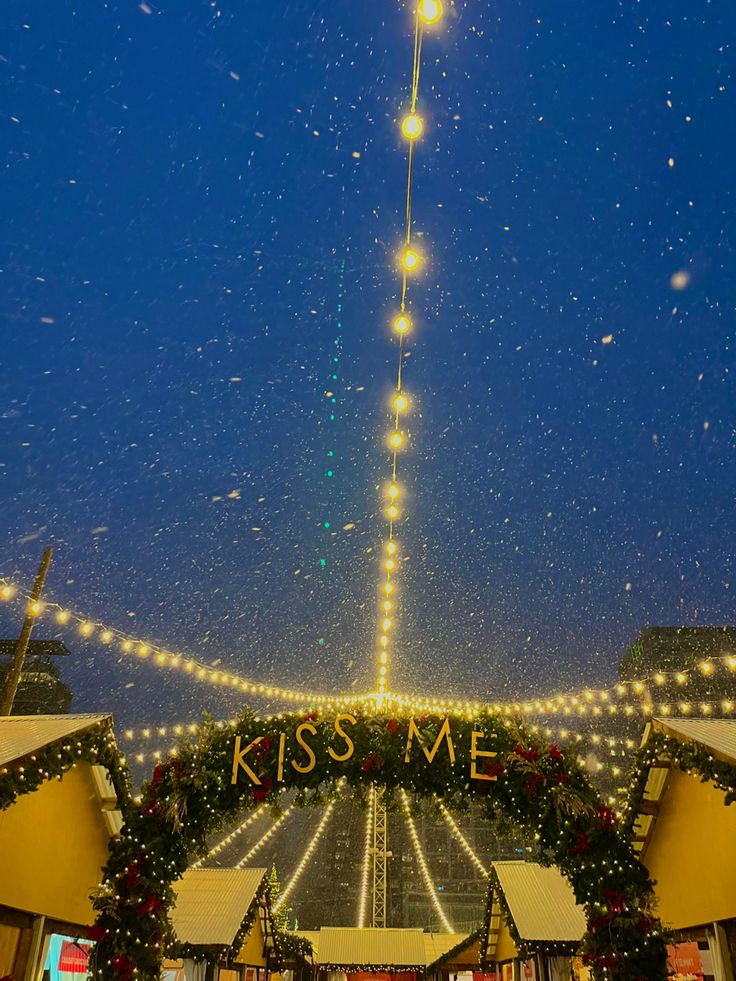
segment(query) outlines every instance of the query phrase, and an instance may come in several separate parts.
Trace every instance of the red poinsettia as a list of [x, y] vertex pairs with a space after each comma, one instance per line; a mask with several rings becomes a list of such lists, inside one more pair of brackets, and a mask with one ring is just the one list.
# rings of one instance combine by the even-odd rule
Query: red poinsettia
[[257, 802], [263, 802], [272, 788], [273, 782], [269, 777], [265, 776], [263, 778], [260, 786], [255, 787], [251, 793], [252, 799]]
[[497, 762], [491, 762], [487, 763], [483, 771], [485, 775], [496, 778], [502, 775], [505, 771], [505, 764], [497, 760]]
[[597, 816], [603, 825], [608, 828], [613, 828], [616, 823], [616, 817], [614, 812], [608, 807], [603, 805], [597, 809]]
[[138, 913], [142, 916], [157, 912], [161, 909], [162, 903], [161, 899], [153, 893], [148, 892], [139, 906]]
[[544, 783], [544, 776], [539, 773], [532, 773], [527, 779], [527, 791], [530, 797], [536, 797], [541, 787]]
[[271, 744], [270, 738], [268, 736], [264, 736], [257, 745], [256, 750], [256, 754], [259, 758], [263, 758], [270, 748]]
[[112, 957], [110, 962], [118, 976], [124, 981], [128, 981], [132, 977], [135, 965], [125, 954], [117, 954]]
[[107, 936], [108, 932], [107, 928], [95, 924], [87, 928], [86, 933], [87, 939], [94, 942], [98, 942], [102, 940]]
[[303, 715], [302, 717], [304, 721], [316, 721], [319, 717], [319, 712], [316, 710], [311, 710]]
[[363, 764], [362, 769], [364, 773], [370, 773], [381, 769], [382, 761], [375, 753], [370, 753], [366, 758]]
[[398, 730], [401, 724], [395, 719], [390, 719], [386, 724], [387, 731], [390, 735], [394, 735]]
[[539, 758], [539, 752], [533, 749], [526, 750], [521, 744], [517, 744], [514, 749], [514, 754], [523, 759], [530, 762], [536, 762]]
[[570, 775], [563, 771], [559, 771], [561, 772], [556, 772], [553, 776], [556, 781], [561, 784], [568, 784], [570, 781]]
[[548, 754], [551, 759], [557, 762], [561, 762], [564, 758], [563, 754], [556, 744], [552, 744], [549, 749]]

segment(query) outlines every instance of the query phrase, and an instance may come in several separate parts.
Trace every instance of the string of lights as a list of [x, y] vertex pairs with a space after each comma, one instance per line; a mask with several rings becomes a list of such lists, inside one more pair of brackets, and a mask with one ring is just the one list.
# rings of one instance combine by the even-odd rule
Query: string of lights
[[374, 815], [376, 804], [376, 794], [375, 787], [371, 785], [369, 804], [366, 815], [364, 852], [361, 869], [361, 884], [357, 922], [358, 928], [364, 928], [365, 924], [370, 877]]
[[312, 857], [327, 826], [333, 813], [335, 805], [334, 801], [329, 803], [322, 816], [312, 838], [306, 848], [291, 878], [274, 904], [274, 911], [277, 912], [283, 905], [293, 891]]
[[215, 856], [230, 845], [235, 840], [259, 818], [266, 810], [266, 805], [260, 805], [236, 828], [210, 848], [205, 856], [192, 863], [191, 868], [199, 868], [209, 859]]
[[435, 796], [437, 802], [441, 813], [451, 832], [458, 842], [466, 855], [479, 871], [484, 878], [487, 878], [489, 873], [465, 837], [452, 816], [439, 797]]
[[400, 790], [402, 805], [409, 834], [428, 896], [446, 932], [450, 933], [454, 932], [441, 904], [426, 861], [412, 815], [408, 796], [403, 788]]
[[293, 806], [288, 806], [255, 844], [249, 849], [235, 865], [236, 868], [244, 868], [248, 863], [270, 839], [287, 819], [293, 810]]
[[391, 323], [398, 340], [396, 379], [391, 404], [392, 428], [388, 436], [390, 480], [384, 492], [387, 500], [385, 515], [388, 525], [387, 538], [383, 547], [381, 600], [378, 639], [379, 647], [377, 673], [378, 707], [383, 708], [383, 700], [388, 688], [388, 676], [390, 657], [390, 633], [394, 625], [395, 589], [395, 573], [399, 559], [399, 551], [396, 536], [396, 525], [400, 517], [399, 499], [401, 491], [397, 482], [399, 453], [406, 445], [406, 433], [402, 427], [402, 415], [410, 409], [409, 400], [404, 392], [402, 372], [406, 354], [407, 336], [412, 327], [412, 319], [408, 310], [408, 293], [409, 277], [419, 272], [423, 264], [423, 258], [412, 244], [412, 214], [415, 147], [424, 130], [424, 121], [417, 111], [422, 46], [425, 26], [437, 23], [443, 13], [440, 0], [419, 0], [415, 17], [413, 64], [409, 109], [401, 121], [401, 132], [408, 145], [404, 239], [399, 255], [401, 280], [399, 308]]

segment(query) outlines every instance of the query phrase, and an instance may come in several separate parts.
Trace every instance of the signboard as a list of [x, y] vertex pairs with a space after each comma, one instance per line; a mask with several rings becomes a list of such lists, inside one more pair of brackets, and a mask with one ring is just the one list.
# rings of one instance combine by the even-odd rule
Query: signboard
[[667, 946], [668, 962], [668, 969], [672, 978], [680, 979], [702, 979], [704, 975], [704, 970], [701, 958], [701, 954], [697, 942], [691, 941]]

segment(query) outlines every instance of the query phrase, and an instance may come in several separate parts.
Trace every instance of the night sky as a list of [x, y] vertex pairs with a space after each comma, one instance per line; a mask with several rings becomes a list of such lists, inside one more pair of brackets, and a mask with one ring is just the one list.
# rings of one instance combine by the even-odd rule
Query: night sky
[[[7, 1], [1, 46], [3, 159], [2, 370], [0, 377], [0, 574], [28, 585], [45, 544], [55, 547], [48, 597], [92, 618], [257, 679], [331, 691], [373, 689], [378, 553], [385, 529], [381, 488], [389, 471], [385, 440], [396, 351], [388, 324], [396, 306], [406, 155], [397, 124], [407, 104], [413, 24], [410, 9], [394, 1], [88, 3]], [[612, 682], [620, 655], [643, 625], [734, 623], [736, 447], [734, 183], [733, 4], [678, 0], [666, 3], [457, 2], [425, 43], [419, 107], [427, 127], [415, 161], [415, 228], [428, 263], [411, 294], [415, 323], [404, 383], [413, 403], [401, 477], [406, 493], [398, 625], [390, 682], [394, 688], [487, 697], [522, 696]], [[122, 722], [193, 719], [206, 707], [219, 716], [233, 709], [233, 698], [64, 632], [73, 656], [63, 665], [79, 710], [113, 710]], [[19, 629], [19, 606], [0, 610], [5, 637]], [[55, 636], [58, 628], [47, 615], [36, 636]]]

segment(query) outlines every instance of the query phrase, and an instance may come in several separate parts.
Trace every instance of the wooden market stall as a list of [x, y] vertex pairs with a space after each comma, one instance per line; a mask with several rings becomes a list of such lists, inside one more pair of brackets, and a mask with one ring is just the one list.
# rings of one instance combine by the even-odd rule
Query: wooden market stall
[[[35, 978], [45, 963], [53, 939], [66, 958], [87, 955], [73, 940], [84, 936], [96, 917], [89, 896], [101, 882], [110, 840], [119, 834], [123, 821], [116, 788], [107, 767], [76, 759], [83, 745], [100, 744], [117, 756], [110, 715], [63, 715], [59, 716], [13, 716], [0, 718], [0, 805], [0, 843], [0, 978], [8, 974], [18, 981]], [[25, 793], [24, 783], [33, 786], [41, 768], [41, 784]], [[73, 938], [65, 954], [62, 949], [64, 937]], [[57, 769], [59, 779], [51, 779]], [[49, 968], [54, 977], [55, 964]]]
[[171, 923], [182, 954], [178, 961], [165, 961], [164, 978], [171, 981], [213, 981], [268, 981], [277, 965], [269, 895], [267, 870], [263, 868], [198, 868], [187, 870], [181, 879], [174, 883], [176, 901], [170, 913]]
[[558, 869], [524, 861], [502, 861], [491, 864], [485, 928], [480, 947], [481, 961], [487, 972], [486, 977], [501, 981], [569, 981], [576, 969], [573, 959], [579, 948], [586, 928], [584, 909], [576, 903], [572, 887]]
[[[648, 725], [642, 745], [659, 746], [662, 738], [683, 749], [683, 754], [661, 751], [654, 752], [638, 785], [638, 799], [633, 799], [635, 846], [655, 883], [659, 917], [673, 930], [675, 943], [670, 952], [671, 970], [681, 975], [697, 973], [723, 981], [733, 981], [736, 971], [736, 803], [726, 804], [726, 790], [719, 789], [711, 779], [701, 780], [701, 770], [713, 764], [736, 768], [736, 722], [730, 720], [657, 718]], [[736, 770], [732, 771], [730, 787], [736, 791]]]
[[480, 941], [481, 931], [477, 931], [469, 935], [453, 934], [425, 934], [424, 938], [427, 958], [427, 967], [424, 973], [425, 978], [435, 981], [473, 981], [473, 975], [478, 975], [480, 968]]

